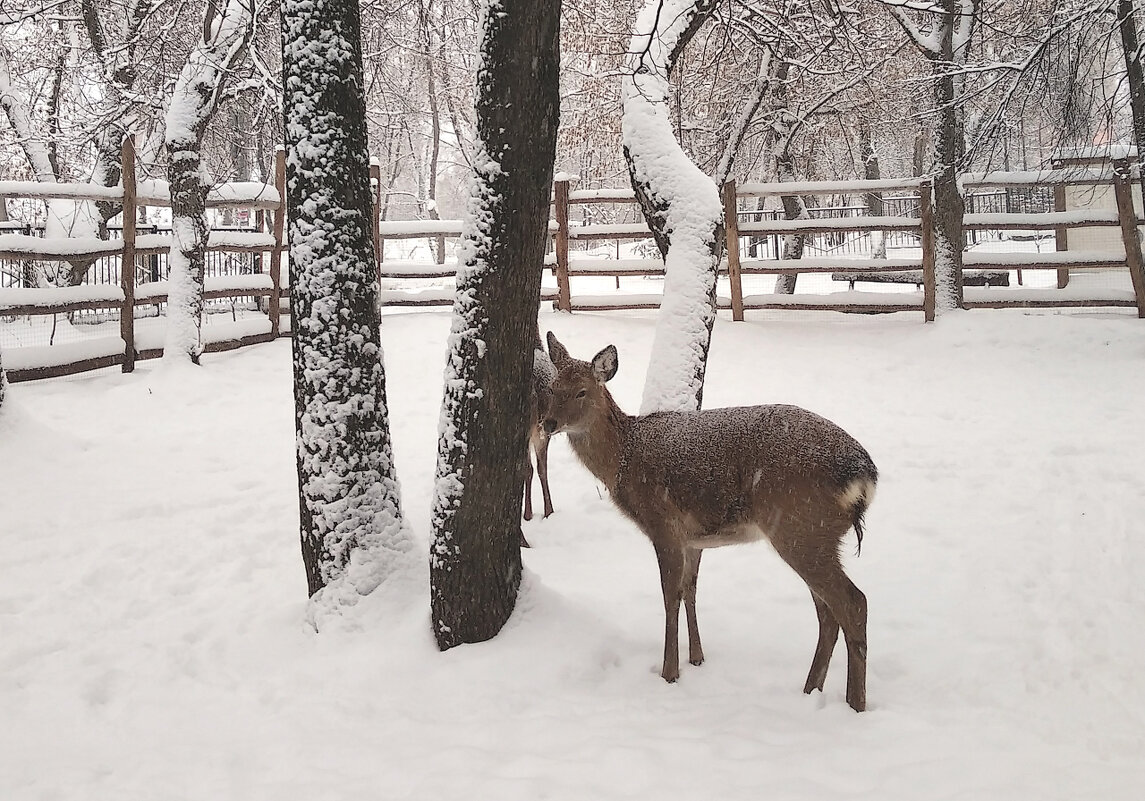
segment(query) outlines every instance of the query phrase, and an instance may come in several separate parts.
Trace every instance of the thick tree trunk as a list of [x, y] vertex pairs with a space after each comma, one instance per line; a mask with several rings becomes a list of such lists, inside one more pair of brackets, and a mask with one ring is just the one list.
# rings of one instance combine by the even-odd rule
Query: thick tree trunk
[[513, 610], [521, 577], [520, 526], [528, 406], [543, 256], [548, 229], [549, 204], [559, 111], [558, 81], [560, 4], [543, 0], [502, 0], [485, 18], [477, 94], [478, 138], [481, 146], [472, 193], [464, 256], [459, 272], [439, 445], [431, 556], [432, 627], [440, 649], [488, 639], [497, 634]]
[[308, 0], [286, 0], [282, 7], [285, 135], [287, 148], [287, 194], [292, 291], [293, 359], [301, 547], [313, 612], [332, 611], [375, 589], [410, 546], [410, 535], [403, 525], [389, 430], [371, 219], [372, 199], [363, 89], [359, 9], [356, 1], [314, 4]]

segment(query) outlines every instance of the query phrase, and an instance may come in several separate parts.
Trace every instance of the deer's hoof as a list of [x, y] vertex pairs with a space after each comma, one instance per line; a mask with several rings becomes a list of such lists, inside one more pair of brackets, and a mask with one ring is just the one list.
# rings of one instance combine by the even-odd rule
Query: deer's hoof
[[689, 663], [694, 666], [700, 666], [704, 663], [704, 659], [703, 655], [698, 657], [689, 659]]

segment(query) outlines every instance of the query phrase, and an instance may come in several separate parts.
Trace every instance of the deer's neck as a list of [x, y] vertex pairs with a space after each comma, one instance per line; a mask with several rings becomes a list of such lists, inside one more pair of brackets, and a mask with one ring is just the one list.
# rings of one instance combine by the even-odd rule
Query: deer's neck
[[616, 403], [605, 387], [604, 392], [605, 408], [584, 432], [569, 435], [569, 440], [573, 449], [582, 462], [608, 489], [611, 493], [615, 493], [634, 419], [625, 413]]

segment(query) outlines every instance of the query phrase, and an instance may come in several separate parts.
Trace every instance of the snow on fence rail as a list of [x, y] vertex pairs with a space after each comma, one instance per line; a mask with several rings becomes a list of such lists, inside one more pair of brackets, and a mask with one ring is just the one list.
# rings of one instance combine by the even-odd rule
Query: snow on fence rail
[[[137, 181], [134, 165], [134, 139], [127, 137], [122, 150], [123, 167], [121, 185], [112, 187], [80, 184], [0, 181], [0, 197], [105, 201], [122, 202], [123, 234], [117, 241], [92, 238], [42, 238], [26, 233], [0, 233], [0, 261], [61, 261], [81, 264], [93, 257], [118, 256], [120, 260], [120, 284], [88, 284], [70, 287], [0, 289], [0, 317], [52, 316], [74, 312], [108, 310], [118, 313], [120, 325], [119, 337], [104, 336], [81, 342], [17, 348], [4, 353], [9, 380], [17, 381], [58, 376], [120, 364], [125, 372], [131, 372], [137, 359], [155, 358], [162, 354], [162, 339], [150, 331], [138, 337], [135, 330], [136, 307], [167, 303], [167, 281], [136, 284], [139, 257], [170, 251], [170, 235], [136, 234], [136, 215], [139, 205], [170, 206], [170, 199], [166, 181]], [[204, 351], [214, 352], [272, 340], [280, 334], [281, 264], [283, 249], [285, 164], [279, 150], [273, 187], [248, 181], [213, 187], [206, 198], [208, 208], [244, 208], [273, 211], [273, 233], [210, 231], [207, 250], [220, 252], [269, 254], [269, 274], [206, 277], [204, 296], [206, 300], [247, 297], [269, 297], [266, 319], [237, 321], [220, 336], [204, 327]]]
[[[922, 310], [925, 320], [934, 319], [934, 254], [927, 235], [933, 225], [931, 183], [913, 178], [872, 181], [814, 181], [791, 183], [727, 183], [723, 188], [728, 256], [721, 270], [728, 289], [716, 302], [740, 321], [746, 309], [794, 309], [873, 313]], [[1142, 222], [1132, 210], [1129, 164], [1118, 160], [1111, 170], [1059, 170], [962, 176], [964, 189], [1054, 187], [1054, 212], [968, 213], [965, 229], [1053, 231], [1057, 251], [1050, 253], [966, 253], [965, 306], [970, 308], [1104, 306], [1134, 307], [1145, 318], [1145, 279], [1137, 228]], [[4, 355], [13, 381], [60, 375], [117, 364], [130, 372], [136, 359], [161, 355], [161, 342], [152, 331], [139, 338], [134, 332], [135, 308], [166, 302], [166, 281], [135, 285], [135, 270], [121, 270], [121, 286], [93, 284], [62, 289], [0, 289], [0, 316], [54, 315], [87, 310], [111, 310], [119, 313], [121, 336], [54, 348], [19, 348]], [[572, 190], [568, 180], [556, 180], [553, 193], [552, 252], [545, 258], [557, 285], [544, 287], [541, 295], [564, 311], [659, 307], [660, 294], [572, 294], [571, 278], [639, 276], [663, 276], [660, 258], [619, 258], [595, 259], [574, 257], [569, 244], [581, 242], [646, 240], [651, 234], [643, 223], [570, 225], [570, 206], [636, 202], [631, 190]], [[206, 298], [269, 297], [267, 319], [237, 326], [238, 334], [210, 337], [204, 328], [207, 352], [273, 339], [280, 334], [285, 168], [280, 150], [273, 187], [257, 183], [228, 184], [212, 189], [206, 205], [272, 211], [273, 234], [211, 231], [208, 250], [269, 254], [270, 274], [207, 278]], [[171, 244], [167, 235], [136, 235], [133, 215], [138, 205], [170, 205], [164, 181], [136, 182], [130, 140], [124, 145], [124, 181], [119, 187], [0, 181], [0, 196], [123, 201], [125, 226], [122, 240], [44, 239], [24, 233], [0, 233], [0, 259], [82, 261], [93, 256], [117, 255], [125, 265], [140, 256], [165, 252]], [[379, 278], [407, 280], [453, 278], [457, 263], [445, 259], [445, 239], [462, 237], [461, 220], [384, 221], [374, 213], [374, 236]], [[784, 260], [741, 256], [743, 241], [799, 234], [839, 236], [876, 231], [901, 232], [923, 243], [921, 257], [892, 259], [825, 257]], [[918, 205], [918, 215], [857, 213], [832, 219], [761, 219], [764, 211], [741, 207], [740, 200], [762, 197], [884, 192], [909, 191], [908, 206]], [[743, 293], [744, 275], [801, 275], [825, 274], [850, 283], [850, 290], [813, 294]], [[1073, 228], [1119, 228], [1121, 252], [1066, 250], [1066, 233]], [[1094, 292], [1092, 288], [1068, 287], [1071, 271], [1128, 269], [1134, 289]], [[437, 239], [437, 263], [383, 260], [386, 240]], [[1066, 209], [1066, 186], [1113, 187], [1118, 210]], [[383, 290], [383, 305], [449, 305], [454, 291], [439, 284], [421, 291]], [[997, 289], [996, 275], [1025, 270], [1048, 270], [1057, 272], [1057, 289]], [[922, 290], [887, 293], [853, 290], [855, 282], [917, 284]], [[380, 175], [377, 166], [371, 167], [376, 209], [380, 209]]]
[[[721, 272], [727, 277], [728, 293], [717, 298], [719, 307], [731, 309], [734, 320], [742, 320], [744, 309], [799, 309], [870, 313], [921, 310], [928, 321], [934, 318], [934, 249], [927, 246], [916, 260], [832, 257], [791, 260], [741, 258], [741, 240], [797, 234], [838, 235], [860, 232], [901, 232], [927, 242], [924, 232], [932, 229], [932, 188], [928, 179], [903, 179], [727, 184], [723, 187], [727, 257]], [[964, 278], [967, 286], [984, 285], [983, 289], [966, 290], [965, 305], [969, 308], [1110, 306], [1134, 307], [1145, 318], [1145, 289], [1136, 227], [1143, 222], [1132, 213], [1128, 164], [1122, 160], [1109, 169], [1061, 169], [962, 175], [961, 182], [966, 191], [1054, 186], [1054, 212], [969, 212], [965, 217], [966, 231], [1053, 231], [1055, 253], [966, 253]], [[569, 225], [569, 208], [581, 204], [636, 203], [631, 189], [573, 190], [567, 180], [556, 180], [553, 193], [553, 252], [545, 261], [555, 275], [557, 290], [545, 290], [559, 309], [570, 311], [659, 307], [659, 294], [574, 295], [570, 279], [580, 277], [663, 276], [661, 259], [588, 259], [574, 257], [569, 245], [578, 242], [647, 240], [651, 235], [644, 223]], [[740, 208], [741, 199], [778, 196], [885, 192], [908, 191], [918, 195], [919, 216], [857, 214], [833, 219], [761, 220], [762, 211]], [[461, 236], [461, 220], [438, 220], [421, 222], [381, 222], [376, 230], [380, 258], [386, 239], [438, 238], [439, 265], [404, 262], [381, 262], [378, 275], [395, 279], [451, 277], [456, 264], [445, 262], [443, 238]], [[1056, 270], [1058, 289], [1065, 289], [1072, 271], [1129, 269], [1134, 291], [1111, 290], [998, 289], [997, 273], [1017, 272], [1019, 283], [1024, 270]], [[849, 281], [853, 289], [822, 294], [743, 294], [743, 275], [789, 275], [829, 273], [834, 279]], [[1121, 228], [1122, 252], [1067, 251], [1066, 232], [1072, 228]], [[1119, 209], [1066, 209], [1064, 188], [1068, 186], [1096, 187], [1113, 185]], [[416, 297], [402, 292], [386, 292], [387, 304], [451, 303], [451, 295], [439, 289]], [[922, 292], [854, 292], [854, 281], [919, 283]]]

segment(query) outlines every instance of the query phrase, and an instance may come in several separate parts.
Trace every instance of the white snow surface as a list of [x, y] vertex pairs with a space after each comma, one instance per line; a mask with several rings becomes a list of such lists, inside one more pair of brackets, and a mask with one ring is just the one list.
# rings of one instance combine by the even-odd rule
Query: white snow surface
[[[290, 344], [287, 340], [204, 358], [204, 367], [170, 373], [143, 361], [130, 376], [115, 368], [74, 378], [12, 385], [0, 416], [0, 754], [0, 799], [304, 801], [362, 799], [870, 799], [874, 801], [1136, 799], [1145, 781], [1144, 584], [1145, 477], [1141, 470], [1144, 325], [1131, 314], [965, 312], [926, 327], [913, 316], [868, 318], [810, 315], [717, 322], [706, 386], [707, 407], [790, 401], [830, 417], [866, 445], [882, 472], [860, 559], [845, 542], [846, 569], [870, 599], [868, 712], [856, 715], [844, 703], [845, 651], [838, 646], [823, 695], [800, 693], [815, 641], [815, 615], [805, 587], [764, 543], [708, 551], [700, 581], [699, 610], [707, 661], [670, 686], [660, 679], [662, 607], [653, 551], [556, 436], [549, 454], [556, 514], [527, 524], [526, 577], [517, 610], [500, 636], [439, 654], [429, 628], [428, 549], [443, 353], [452, 315], [438, 311], [387, 314], [383, 326], [395, 456], [420, 554], [321, 635], [306, 623], [306, 590], [298, 544]], [[609, 387], [629, 412], [638, 402], [656, 321], [652, 312], [541, 316], [577, 358], [587, 358], [611, 341], [619, 347], [620, 371]]]

